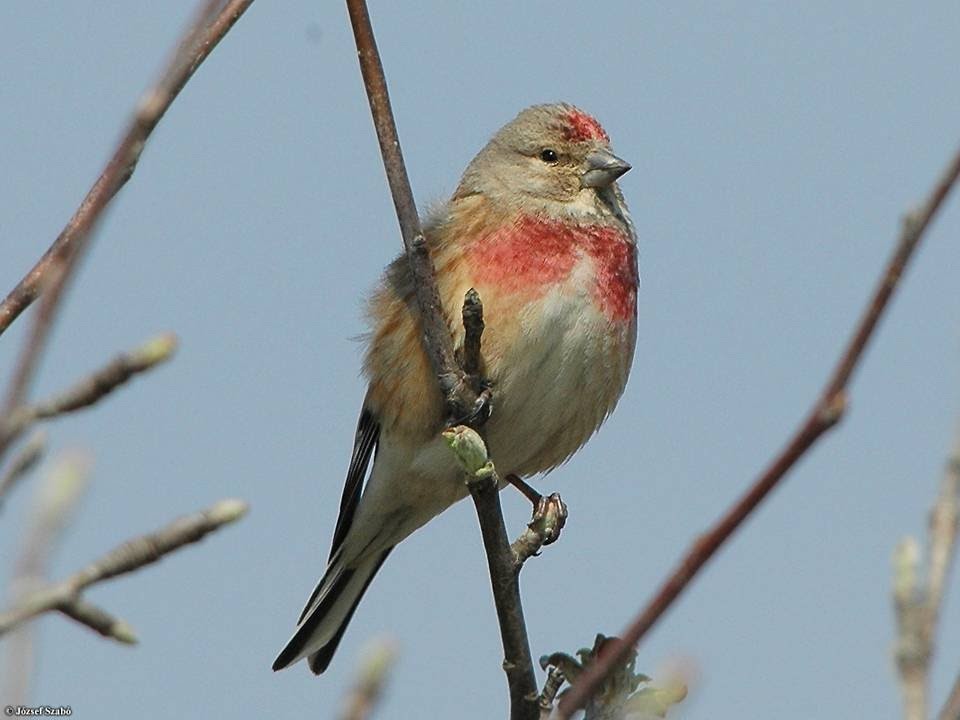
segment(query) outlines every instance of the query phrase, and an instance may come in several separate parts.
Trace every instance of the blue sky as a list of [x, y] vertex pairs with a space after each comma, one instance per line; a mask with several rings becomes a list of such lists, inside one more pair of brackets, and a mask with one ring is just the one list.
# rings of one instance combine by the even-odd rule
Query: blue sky
[[[339, 3], [261, 2], [245, 16], [191, 82], [155, 133], [134, 178], [117, 199], [71, 292], [34, 390], [44, 396], [162, 329], [178, 332], [183, 344], [176, 360], [95, 408], [51, 427], [53, 448], [87, 447], [96, 458], [92, 488], [55, 559], [55, 575], [65, 575], [124, 539], [230, 495], [249, 500], [252, 512], [240, 524], [134, 575], [96, 587], [89, 596], [134, 624], [142, 642], [134, 649], [116, 646], [57, 616], [40, 619], [35, 702], [72, 705], [76, 714], [145, 717], [333, 713], [365, 642], [388, 634], [401, 654], [379, 717], [504, 717], [507, 700], [496, 624], [474, 510], [459, 504], [404, 543], [391, 557], [364, 601], [328, 674], [316, 679], [302, 666], [275, 675], [269, 668], [324, 564], [363, 389], [359, 368], [362, 298], [401, 245], [360, 80], [345, 10]], [[634, 169], [621, 182], [640, 236], [639, 341], [630, 382], [615, 415], [570, 463], [534, 484], [562, 492], [572, 515], [560, 542], [526, 565], [522, 582], [533, 656], [590, 645], [595, 632], [615, 633], [646, 600], [681, 553], [779, 449], [818, 393], [892, 246], [901, 215], [926, 193], [960, 140], [956, 3], [647, 3], [535, 3], [373, 3], [371, 8], [414, 190], [421, 207], [452, 191], [464, 166], [495, 130], [528, 104], [564, 99], [595, 114]], [[959, 412], [960, 296], [956, 290], [960, 211], [955, 197], [933, 227], [853, 384], [850, 414], [742, 529], [642, 645], [637, 666], [650, 675], [686, 657], [700, 676], [677, 716], [685, 718], [898, 717], [899, 701], [891, 660], [890, 553], [902, 534], [922, 532]], [[0, 9], [0, 157], [0, 287], [8, 290], [55, 237], [103, 165], [137, 97], [154, 76], [191, 11], [190, 2], [137, 3], [4, 3]], [[955, 578], [946, 603], [932, 696], [936, 706], [955, 678], [960, 632]], [[18, 492], [0, 516], [2, 571], [8, 572], [29, 503], [29, 488]], [[7, 376], [27, 325], [22, 321], [0, 341], [0, 372]], [[518, 533], [529, 512], [524, 499], [505, 495], [508, 526]]]

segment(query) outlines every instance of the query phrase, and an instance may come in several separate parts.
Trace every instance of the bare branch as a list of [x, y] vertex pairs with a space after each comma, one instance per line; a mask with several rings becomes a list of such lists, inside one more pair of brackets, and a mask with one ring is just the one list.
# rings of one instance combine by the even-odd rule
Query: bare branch
[[477, 511], [489, 570], [504, 652], [503, 668], [507, 676], [511, 701], [511, 720], [536, 720], [539, 716], [538, 695], [519, 589], [519, 572], [522, 565], [508, 542], [499, 496], [500, 481], [493, 463], [489, 460], [485, 444], [477, 432], [465, 426], [447, 429], [443, 434], [466, 474], [468, 487]]
[[[47, 400], [17, 408], [5, 419], [0, 418], [0, 452], [35, 422], [71, 412], [90, 406], [126, 382], [135, 375], [149, 370], [171, 358], [177, 347], [176, 337], [171, 334], [163, 334], [126, 353], [121, 353], [106, 365], [82, 379], [69, 389]], [[2, 497], [2, 486], [0, 486], [0, 497]]]
[[[0, 412], [0, 418], [8, 418], [23, 402], [44, 349], [61, 300], [92, 236], [92, 232], [108, 205], [134, 172], [146, 142], [155, 127], [194, 72], [254, 0], [231, 0], [213, 16], [222, 3], [207, 0], [195, 23], [189, 28], [165, 71], [139, 102], [128, 128], [107, 165], [67, 225], [44, 255], [0, 305], [0, 334], [4, 331], [41, 292], [44, 296], [19, 357]], [[0, 437], [0, 459], [10, 443]]]
[[[36, 498], [23, 540], [11, 583], [13, 603], [23, 602], [45, 584], [51, 557], [88, 484], [90, 465], [90, 459], [83, 454], [69, 453], [58, 458], [37, 489]], [[8, 702], [21, 703], [25, 701], [34, 663], [34, 637], [32, 627], [22, 627], [13, 635], [7, 648], [7, 670], [4, 680], [3, 694]]]
[[46, 433], [39, 429], [27, 441], [0, 476], [0, 508], [6, 495], [37, 463], [44, 453], [46, 446]]
[[[445, 401], [448, 423], [482, 424], [488, 411], [489, 393], [484, 397], [472, 379], [456, 363], [450, 329], [445, 320], [440, 302], [433, 265], [421, 227], [402, 156], [385, 79], [365, 0], [346, 0], [356, 43], [360, 66], [416, 292], [425, 348]], [[536, 683], [519, 593], [518, 575], [504, 526], [497, 485], [488, 482], [470, 483], [470, 491], [476, 506], [486, 551], [505, 654], [504, 668], [507, 674], [510, 691], [512, 720], [535, 720], [538, 716]], [[465, 358], [465, 365], [479, 370], [479, 341], [482, 330], [482, 309], [474, 315], [472, 308], [465, 320], [470, 337], [469, 358]], [[468, 305], [473, 305], [468, 294]]]
[[460, 367], [456, 363], [449, 327], [444, 319], [436, 282], [434, 268], [422, 230], [404, 162], [390, 102], [385, 78], [365, 0], [347, 0], [347, 6], [357, 46], [359, 61], [386, 172], [416, 290], [418, 308], [421, 315], [424, 345], [447, 405], [448, 416], [455, 421], [473, 412], [477, 398]]
[[[209, 533], [237, 520], [245, 514], [248, 508], [247, 504], [239, 500], [229, 499], [220, 501], [207, 510], [178, 519], [157, 531], [125, 542], [102, 557], [60, 583], [39, 589], [20, 603], [0, 614], [0, 636], [33, 617], [51, 610], [59, 610], [76, 620], [89, 616], [90, 605], [77, 610], [75, 606], [83, 590], [94, 584], [138, 569], [153, 562], [187, 544], [196, 542]], [[103, 632], [99, 626], [92, 626], [97, 632]]]
[[908, 720], [925, 720], [927, 713], [930, 669], [935, 649], [938, 621], [948, 574], [953, 562], [960, 519], [960, 426], [946, 467], [938, 496], [930, 512], [928, 532], [928, 571], [925, 585], [920, 578], [924, 552], [916, 538], [908, 537], [899, 543], [894, 554], [895, 577], [893, 594], [897, 629], [895, 656], [904, 704], [904, 717]]
[[894, 552], [894, 602], [897, 630], [895, 657], [903, 699], [905, 720], [926, 720], [927, 670], [929, 666], [930, 648], [924, 637], [925, 597], [920, 585], [919, 574], [921, 549], [918, 542], [913, 537], [907, 537], [898, 544]]
[[931, 221], [960, 175], [960, 150], [953, 157], [923, 206], [906, 217], [895, 249], [854, 332], [825, 388], [804, 422], [782, 450], [743, 496], [734, 503], [712, 528], [697, 540], [655, 595], [623, 632], [621, 641], [615, 651], [594, 663], [577, 681], [560, 703], [557, 719], [565, 720], [583, 706], [605, 676], [624, 661], [639, 641], [673, 603], [706, 563], [817, 440], [840, 420], [846, 407], [846, 388], [879, 321], [899, 283], [908, 263]]
[[946, 465], [938, 498], [930, 513], [928, 532], [929, 564], [927, 594], [928, 613], [926, 634], [932, 641], [935, 637], [947, 579], [955, 557], [957, 537], [960, 526], [960, 427], [958, 427], [951, 452]]
[[78, 596], [71, 601], [57, 608], [63, 614], [81, 624], [85, 625], [106, 638], [112, 639], [124, 644], [136, 644], [138, 640], [134, 629], [125, 621], [114, 616], [101, 608]]
[[196, 70], [254, 0], [232, 0], [225, 5], [222, 0], [207, 0], [199, 9], [193, 22], [180, 40], [170, 62], [158, 81], [142, 98], [131, 122], [110, 160], [67, 225], [44, 255], [0, 304], [0, 335], [4, 332], [41, 293], [55, 267], [72, 262], [72, 258], [81, 253], [90, 233], [105, 208], [133, 174], [147, 140], [159, 121]]

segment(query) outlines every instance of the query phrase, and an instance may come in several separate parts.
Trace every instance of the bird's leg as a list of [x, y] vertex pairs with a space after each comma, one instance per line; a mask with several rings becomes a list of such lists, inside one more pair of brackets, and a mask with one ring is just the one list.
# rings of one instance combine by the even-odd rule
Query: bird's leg
[[511, 473], [504, 476], [504, 480], [522, 493], [532, 504], [535, 512], [543, 498], [542, 494], [532, 487], [516, 474]]
[[528, 529], [540, 537], [543, 545], [549, 545], [557, 540], [568, 516], [567, 508], [558, 493], [553, 493], [547, 496], [543, 495], [515, 474], [506, 474], [503, 479], [522, 493], [531, 503], [533, 507], [531, 521], [528, 525]]

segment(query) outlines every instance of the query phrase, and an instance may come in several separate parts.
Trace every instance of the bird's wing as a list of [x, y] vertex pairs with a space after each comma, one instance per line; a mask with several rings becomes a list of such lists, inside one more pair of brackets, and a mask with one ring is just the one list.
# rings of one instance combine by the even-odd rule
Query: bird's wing
[[342, 545], [351, 525], [357, 508], [359, 504], [370, 459], [375, 454], [380, 432], [380, 425], [373, 413], [365, 407], [359, 417], [351, 459], [346, 478], [341, 500], [340, 509], [331, 547], [330, 560], [335, 555]]

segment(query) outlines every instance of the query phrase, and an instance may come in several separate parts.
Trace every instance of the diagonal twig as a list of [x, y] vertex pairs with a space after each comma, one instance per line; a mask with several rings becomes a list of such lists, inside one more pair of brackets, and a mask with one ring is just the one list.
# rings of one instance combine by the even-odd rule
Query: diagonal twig
[[[45, 473], [38, 488], [10, 585], [13, 604], [19, 604], [45, 584], [51, 557], [86, 490], [89, 478], [90, 460], [85, 454], [73, 452], [64, 454], [57, 458], [49, 472]], [[25, 701], [34, 662], [34, 634], [30, 626], [20, 628], [12, 637], [7, 647], [7, 661], [2, 694], [8, 702], [21, 703]]]
[[[443, 395], [449, 421], [479, 417], [475, 422], [481, 423], [484, 416], [478, 414], [478, 394], [464, 370], [457, 365], [450, 333], [443, 316], [432, 262], [421, 227], [403, 160], [384, 75], [365, 0], [346, 0], [356, 43], [361, 71], [416, 291], [425, 348]], [[498, 492], [484, 483], [488, 490], [471, 490], [477, 510], [489, 565], [505, 654], [504, 666], [509, 684], [512, 720], [536, 720], [538, 716], [536, 683], [523, 616], [513, 557], [505, 531]]]
[[26, 442], [22, 448], [12, 460], [9, 465], [0, 475], [0, 509], [7, 493], [35, 466], [42, 456], [46, 447], [46, 433], [39, 429]]
[[846, 388], [881, 317], [898, 286], [907, 265], [930, 223], [960, 175], [960, 150], [954, 156], [922, 206], [906, 216], [895, 248], [858, 324], [825, 388], [803, 423], [780, 453], [750, 487], [721, 517], [716, 524], [696, 541], [655, 595], [621, 634], [622, 640], [616, 650], [591, 665], [563, 698], [558, 709], [558, 720], [565, 720], [582, 707], [605, 676], [625, 659], [640, 640], [672, 604], [706, 563], [817, 440], [842, 418], [846, 405]]
[[[254, 0], [230, 0], [225, 5], [219, 0], [207, 0], [183, 38], [166, 69], [139, 102], [133, 117], [109, 162], [60, 235], [34, 267], [0, 304], [0, 334], [42, 293], [43, 299], [18, 360], [0, 412], [0, 418], [7, 417], [22, 404], [44, 348], [62, 296], [90, 240], [92, 232], [107, 206], [132, 175], [148, 138], [166, 111], [199, 66]], [[9, 446], [0, 439], [0, 458]]]
[[[177, 338], [171, 334], [162, 334], [130, 351], [119, 354], [106, 365], [83, 378], [65, 391], [49, 399], [16, 408], [5, 418], [0, 418], [0, 448], [5, 447], [17, 438], [35, 422], [75, 411], [92, 405], [125, 383], [135, 375], [145, 372], [170, 359], [177, 348]], [[5, 487], [0, 483], [0, 499]]]
[[405, 166], [389, 98], [386, 82], [365, 0], [346, 0], [356, 42], [361, 70], [388, 180], [416, 290], [417, 304], [422, 320], [424, 345], [437, 378], [451, 418], [464, 417], [472, 411], [476, 398], [462, 369], [457, 365], [449, 328], [444, 320], [433, 265], [421, 226]]
[[29, 305], [39, 296], [52, 269], [81, 248], [86, 242], [90, 231], [107, 205], [133, 174], [145, 143], [161, 118], [198, 67], [254, 0], [234, 0], [224, 6], [223, 0], [206, 0], [180, 42], [171, 61], [159, 80], [144, 96], [129, 126], [110, 160], [73, 216], [49, 249], [0, 304], [0, 335], [4, 332]]
[[[239, 499], [220, 500], [208, 509], [176, 520], [157, 531], [134, 538], [118, 546], [86, 567], [61, 582], [37, 590], [12, 607], [0, 614], [0, 636], [42, 613], [57, 609], [76, 620], [89, 616], [90, 605], [76, 609], [82, 592], [92, 585], [117, 576], [131, 572], [155, 561], [187, 544], [197, 542], [206, 535], [241, 518], [247, 511], [248, 505]], [[100, 627], [93, 627], [100, 632]]]

